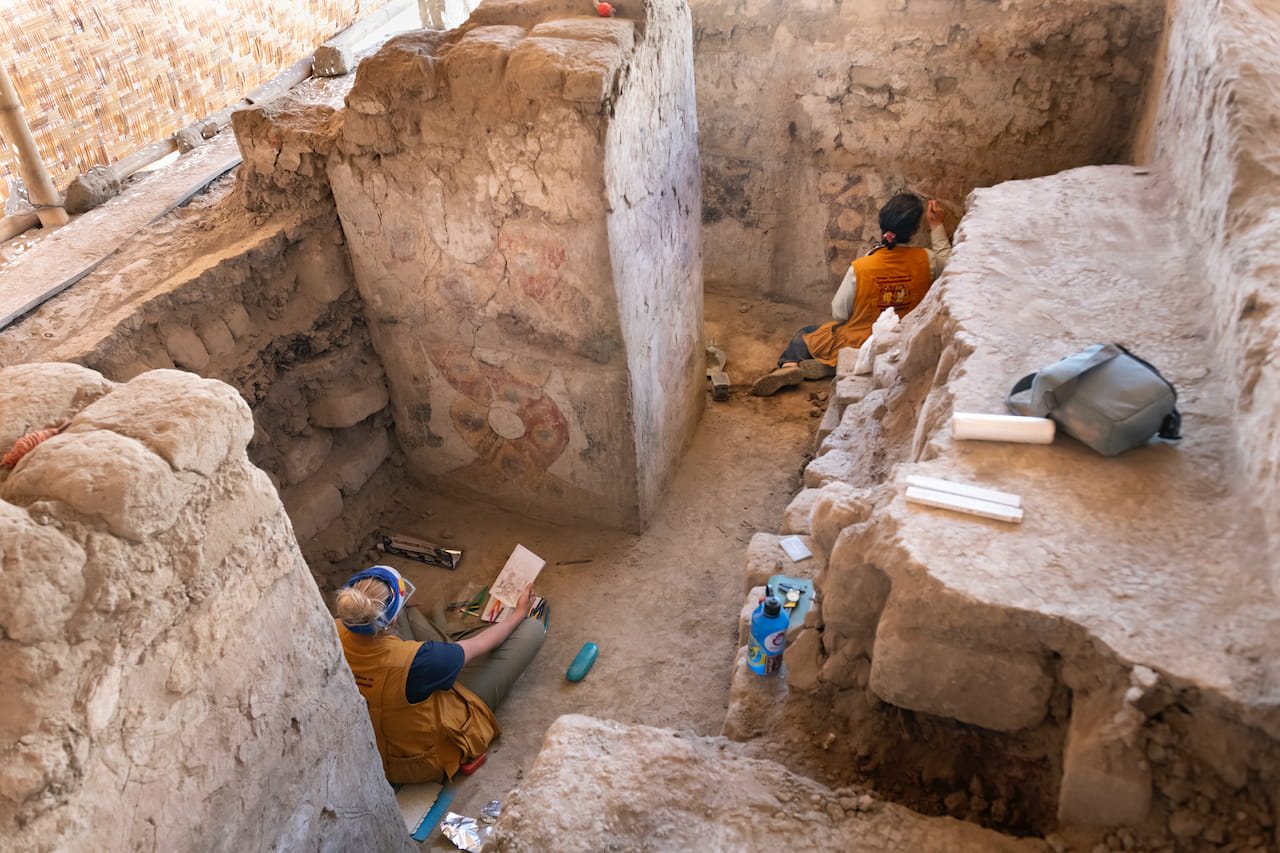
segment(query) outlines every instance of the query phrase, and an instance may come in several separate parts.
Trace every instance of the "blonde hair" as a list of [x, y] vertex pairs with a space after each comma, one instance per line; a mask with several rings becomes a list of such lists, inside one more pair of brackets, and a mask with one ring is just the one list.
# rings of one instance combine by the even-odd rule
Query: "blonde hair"
[[382, 614], [391, 591], [386, 583], [376, 578], [365, 578], [348, 587], [341, 588], [337, 595], [335, 609], [337, 617], [347, 625], [374, 625]]

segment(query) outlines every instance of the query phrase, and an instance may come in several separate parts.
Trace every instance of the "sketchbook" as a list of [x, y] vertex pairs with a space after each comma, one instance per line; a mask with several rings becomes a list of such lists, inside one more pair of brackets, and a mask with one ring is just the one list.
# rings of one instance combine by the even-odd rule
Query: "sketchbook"
[[489, 589], [489, 597], [480, 617], [487, 622], [496, 622], [509, 613], [525, 587], [534, 582], [545, 564], [545, 560], [518, 543], [501, 571]]

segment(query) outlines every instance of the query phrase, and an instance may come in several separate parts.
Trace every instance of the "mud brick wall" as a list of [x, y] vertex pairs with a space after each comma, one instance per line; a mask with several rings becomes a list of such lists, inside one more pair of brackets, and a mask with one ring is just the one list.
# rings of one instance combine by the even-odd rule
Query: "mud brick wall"
[[1011, 4], [965, 0], [959, 3], [862, 0], [834, 4], [815, 0], [784, 3], [695, 0], [693, 9], [700, 148], [703, 163], [705, 270], [709, 285], [809, 306], [823, 315], [847, 264], [865, 252], [878, 233], [878, 208], [896, 192], [907, 190], [946, 201], [953, 227], [969, 189], [1092, 163], [1125, 162], [1163, 25], [1164, 4], [1152, 0], [1123, 4], [1035, 2]]
[[390, 788], [384, 780], [364, 706], [347, 667], [330, 617], [291, 534], [275, 488], [244, 452], [255, 426], [245, 402], [231, 387], [184, 371], [152, 370], [118, 384], [85, 367], [60, 363], [21, 365], [0, 370], [0, 443], [8, 447], [32, 425], [70, 419], [67, 430], [34, 448], [11, 470], [0, 467], [0, 562], [7, 589], [0, 601], [0, 662], [8, 694], [0, 718], [0, 820], [6, 828], [2, 849], [33, 851], [252, 849], [411, 849]]
[[385, 364], [400, 445], [411, 473], [539, 517], [584, 519], [627, 528], [643, 527], [692, 432], [702, 399], [699, 197], [687, 7], [672, 1], [625, 9], [640, 19], [584, 17], [578, 3], [490, 1], [456, 31], [412, 33], [397, 37], [361, 66], [328, 170], [376, 349]]
[[[150, 369], [176, 368], [225, 382], [241, 393], [253, 411], [256, 426], [248, 454], [278, 488], [308, 559], [341, 559], [361, 547], [399, 474], [385, 379], [362, 315], [341, 231], [327, 192], [293, 186], [297, 203], [293, 211], [260, 214], [254, 226], [219, 230], [216, 206], [168, 235], [148, 235], [147, 261], [128, 251], [53, 304], [6, 331], [0, 342], [0, 363], [63, 360], [92, 368], [120, 382]], [[245, 198], [266, 197], [250, 167], [238, 191], [217, 195], [228, 211], [243, 208]]]

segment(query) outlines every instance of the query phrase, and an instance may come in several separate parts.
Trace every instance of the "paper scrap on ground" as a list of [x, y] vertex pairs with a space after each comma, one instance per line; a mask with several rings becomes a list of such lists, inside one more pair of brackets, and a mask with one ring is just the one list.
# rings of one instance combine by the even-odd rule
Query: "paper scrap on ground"
[[397, 790], [395, 796], [406, 827], [406, 831], [411, 833], [416, 829], [432, 807], [442, 789], [441, 785], [437, 783], [421, 783], [417, 784], [406, 784]]
[[790, 558], [794, 563], [812, 556], [810, 550], [799, 536], [794, 535], [780, 538], [778, 544]]
[[495, 621], [490, 611], [504, 609], [515, 604], [525, 587], [533, 583], [545, 564], [544, 560], [522, 545], [518, 544], [490, 588], [489, 604], [482, 618], [488, 621]]

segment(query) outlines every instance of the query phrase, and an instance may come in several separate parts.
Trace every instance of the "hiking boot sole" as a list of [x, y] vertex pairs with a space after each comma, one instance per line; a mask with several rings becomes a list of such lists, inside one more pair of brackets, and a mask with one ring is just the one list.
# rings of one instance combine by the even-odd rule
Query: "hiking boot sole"
[[771, 396], [782, 388], [800, 384], [804, 378], [804, 373], [798, 366], [789, 368], [780, 368], [757, 379], [751, 387], [751, 393], [756, 396]]
[[798, 366], [806, 380], [815, 380], [833, 377], [836, 373], [836, 368], [825, 363], [817, 359], [807, 359], [799, 362]]

